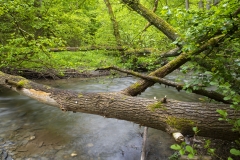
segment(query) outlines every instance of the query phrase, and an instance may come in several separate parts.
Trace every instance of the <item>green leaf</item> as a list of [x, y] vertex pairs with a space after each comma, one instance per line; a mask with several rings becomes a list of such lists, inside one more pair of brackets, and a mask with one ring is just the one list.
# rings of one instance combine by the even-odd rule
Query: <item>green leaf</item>
[[183, 149], [182, 149], [179, 151], [180, 155], [184, 155], [185, 154], [185, 150]]
[[240, 150], [234, 149], [234, 148], [230, 150], [230, 153], [236, 156], [240, 156]]
[[236, 126], [240, 127], [240, 119], [238, 119], [235, 123]]
[[170, 146], [171, 149], [176, 150], [180, 150], [181, 148], [181, 146], [177, 144], [174, 144]]
[[228, 157], [228, 160], [234, 160], [230, 157]]
[[192, 147], [190, 146], [186, 146], [186, 151], [187, 151], [192, 154], [194, 154], [194, 151]]
[[217, 111], [222, 117], [226, 119], [227, 115], [228, 115], [226, 111], [224, 110], [220, 110], [218, 109]]
[[192, 128], [196, 135], [198, 132], [199, 132], [198, 127], [194, 127]]
[[212, 154], [215, 152], [215, 149], [211, 148], [210, 149], [209, 147], [208, 152]]
[[188, 158], [190, 159], [194, 158], [194, 155], [192, 154], [188, 154]]
[[222, 118], [218, 118], [219, 121], [226, 120]]
[[228, 96], [224, 97], [224, 100], [230, 100], [231, 98], [231, 96]]

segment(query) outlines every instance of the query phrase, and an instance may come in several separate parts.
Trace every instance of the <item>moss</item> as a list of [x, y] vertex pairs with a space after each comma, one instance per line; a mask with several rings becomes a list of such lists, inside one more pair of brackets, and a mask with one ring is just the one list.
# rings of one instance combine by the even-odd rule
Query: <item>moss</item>
[[79, 94], [78, 96], [79, 98], [83, 96], [83, 94]]
[[124, 100], [128, 98], [128, 96], [123, 95], [122, 98]]
[[21, 88], [25, 86], [25, 88], [28, 83], [28, 80], [19, 80], [21, 81], [17, 82], [17, 86], [15, 87], [20, 88]]
[[138, 83], [136, 83], [132, 85], [132, 89], [133, 87], [134, 89], [140, 87], [138, 86], [142, 86]]
[[166, 122], [167, 124], [173, 128], [175, 128], [179, 130], [180, 130], [185, 126], [187, 125], [194, 126], [195, 122], [191, 120], [185, 118], [181, 118], [170, 116], [168, 116]]
[[51, 87], [50, 86], [46, 86], [46, 89], [51, 89]]
[[147, 106], [148, 109], [152, 111], [156, 110], [154, 109], [159, 109], [166, 110], [168, 109], [161, 104], [163, 103], [159, 101], [159, 102], [154, 103]]

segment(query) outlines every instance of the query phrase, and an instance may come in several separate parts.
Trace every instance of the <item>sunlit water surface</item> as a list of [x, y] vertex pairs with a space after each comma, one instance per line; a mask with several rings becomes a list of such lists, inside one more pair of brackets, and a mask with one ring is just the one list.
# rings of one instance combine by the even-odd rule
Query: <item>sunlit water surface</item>
[[[6, 89], [1, 89], [0, 96], [0, 150], [8, 153], [9, 157], [16, 159], [54, 159], [59, 160], [63, 159], [90, 160], [139, 160], [141, 155], [143, 127], [139, 127], [139, 125], [126, 121], [101, 117], [102, 116], [80, 113], [63, 112], [58, 108], [45, 105], [29, 98], [18, 94]], [[102, 92], [119, 91], [134, 83], [137, 79], [129, 77], [123, 78], [76, 79], [47, 81], [37, 81], [40, 83], [44, 83], [58, 88], [75, 90], [81, 92]], [[149, 128], [148, 133], [147, 149], [148, 153], [147, 160], [163, 160], [168, 158], [174, 152], [169, 148], [174, 142], [171, 136], [164, 132], [155, 129]], [[166, 95], [169, 98], [186, 101], [195, 101], [199, 98], [193, 94], [187, 94], [183, 91], [177, 92], [174, 88], [170, 88], [157, 84], [143, 92], [140, 97], [152, 98], [156, 97], [160, 99]], [[168, 79], [174, 79], [176, 76], [169, 76]]]

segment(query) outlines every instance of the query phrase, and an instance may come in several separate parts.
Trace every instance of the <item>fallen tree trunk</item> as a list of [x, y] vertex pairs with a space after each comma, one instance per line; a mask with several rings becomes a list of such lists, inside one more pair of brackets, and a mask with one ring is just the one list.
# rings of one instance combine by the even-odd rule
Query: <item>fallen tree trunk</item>
[[[159, 55], [163, 57], [169, 57], [173, 56], [170, 54], [178, 54], [174, 52], [178, 51], [175, 49], [165, 52], [161, 53], [163, 52], [158, 51], [158, 49], [152, 48], [148, 48], [134, 49], [126, 48], [119, 46], [86, 46], [84, 47], [70, 47], [54, 48], [50, 48], [49, 51], [53, 52], [57, 52], [72, 51], [70, 52], [85, 51], [101, 50], [114, 51], [124, 51], [126, 55], [131, 55], [133, 54], [137, 56], [145, 56], [154, 52], [159, 52]], [[175, 56], [177, 55], [172, 55]]]
[[139, 3], [139, 1], [131, 0], [122, 0], [122, 2], [126, 4], [135, 11], [146, 19], [150, 23], [153, 25], [167, 36], [167, 37], [173, 41], [175, 41], [179, 36], [179, 35], [175, 29], [164, 20], [156, 15], [153, 11], [151, 11]]
[[[200, 54], [202, 52], [206, 50], [210, 47], [214, 47], [220, 41], [221, 41], [223, 36], [217, 36], [219, 37], [215, 37], [209, 40], [204, 44], [195, 50], [188, 53], [184, 52], [179, 55], [165, 65], [158, 69], [153, 72], [150, 73], [149, 76], [155, 76], [161, 78], [165, 77], [167, 75], [180, 67], [190, 60], [191, 60], [191, 56], [194, 55]], [[123, 90], [123, 92], [127, 95], [135, 96], [145, 91], [145, 90], [149, 87], [156, 83], [155, 82], [146, 80], [141, 80]]]
[[127, 50], [121, 46], [98, 46], [92, 45], [92, 46], [76, 47], [68, 47], [54, 48], [50, 48], [49, 51], [54, 52], [70, 51], [84, 51], [99, 50], [103, 50], [114, 51], [118, 50], [116, 51], [120, 51]]
[[239, 137], [239, 133], [231, 131], [232, 126], [226, 122], [218, 121], [219, 115], [215, 110], [220, 109], [227, 110], [229, 118], [239, 117], [240, 113], [235, 113], [234, 110], [230, 109], [229, 105], [223, 104], [197, 103], [183, 102], [172, 100], [163, 101], [159, 100], [142, 98], [138, 97], [133, 97], [125, 95], [120, 92], [112, 93], [81, 93], [72, 91], [56, 89], [49, 86], [36, 83], [19, 76], [14, 76], [0, 72], [0, 85], [7, 87], [21, 94], [28, 96], [41, 102], [53, 106], [58, 107], [63, 111], [67, 111], [80, 112], [100, 115], [109, 118], [115, 118], [134, 122], [141, 125], [146, 126], [173, 133], [177, 130], [184, 134], [193, 134], [192, 129], [193, 126], [197, 126], [200, 130], [199, 135], [209, 137], [231, 140], [233, 140]]
[[[183, 90], [185, 85], [174, 82], [171, 81], [163, 78], [159, 78], [154, 76], [150, 76], [138, 73], [138, 72], [131, 71], [118, 68], [119, 67], [111, 66], [113, 67], [109, 67], [100, 69], [97, 70], [114, 70], [129, 74], [143, 79], [146, 80], [154, 82], [161, 84], [167, 85], [168, 86], [175, 87], [177, 91]], [[204, 96], [205, 96], [211, 99], [228, 104], [232, 104], [233, 103], [229, 100], [224, 100], [224, 98], [225, 96], [212, 90], [206, 90], [199, 87], [199, 89], [192, 89], [194, 88], [193, 86], [189, 86], [188, 89], [191, 89], [193, 94], [194, 93]]]

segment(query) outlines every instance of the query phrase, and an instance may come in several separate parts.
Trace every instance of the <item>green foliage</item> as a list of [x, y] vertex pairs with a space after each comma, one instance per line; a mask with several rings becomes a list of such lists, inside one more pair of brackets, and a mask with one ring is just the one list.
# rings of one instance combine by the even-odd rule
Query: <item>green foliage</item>
[[217, 112], [223, 117], [218, 119], [219, 120], [227, 120], [227, 115], [228, 115], [226, 111], [224, 110], [222, 110], [218, 109]]
[[[188, 158], [194, 158], [194, 155], [196, 155], [197, 151], [198, 150], [194, 149], [194, 145], [192, 146], [188, 145], [184, 142], [182, 142], [181, 145], [177, 144], [174, 144], [169, 147], [174, 150], [179, 151], [180, 155], [184, 155], [185, 153], [188, 154]], [[192, 128], [196, 137], [197, 134], [200, 130], [199, 131], [198, 127], [194, 127]]]
[[176, 152], [167, 158], [170, 160], [178, 160], [179, 159], [179, 155], [178, 152]]
[[185, 144], [187, 143], [183, 142], [180, 144], [182, 145], [174, 144], [169, 147], [174, 150], [179, 151], [180, 155], [184, 155], [186, 153], [188, 154], [188, 158], [191, 158], [189, 159], [193, 158], [196, 153], [196, 151], [192, 146], [188, 145]]
[[[188, 52], [197, 49], [200, 45], [204, 44], [206, 40], [218, 35], [225, 35], [224, 39], [215, 47], [211, 48], [203, 54], [195, 55], [191, 57], [192, 61], [182, 67], [182, 72], [191, 76], [191, 80], [185, 84], [184, 89], [188, 89], [191, 93], [191, 89], [206, 89], [210, 88], [224, 95], [224, 100], [232, 102], [231, 108], [235, 110], [235, 112], [239, 112], [240, 108], [240, 83], [239, 79], [240, 71], [239, 59], [240, 51], [240, 42], [239, 38], [240, 34], [238, 27], [240, 23], [239, 19], [232, 14], [239, 8], [239, 0], [223, 0], [216, 6], [212, 6], [210, 10], [201, 10], [191, 9], [187, 12], [181, 9], [173, 10], [171, 15], [174, 19], [179, 18], [179, 21], [171, 20], [172, 24], [178, 24], [182, 34], [184, 40], [184, 44], [180, 39], [173, 43], [183, 45], [182, 52]], [[234, 119], [228, 119], [228, 114], [225, 110], [219, 109], [217, 111], [220, 115], [219, 120], [226, 121], [233, 126], [232, 130], [236, 132], [240, 132], [239, 122], [240, 123], [239, 116]], [[181, 30], [186, 28], [186, 31]]]
[[201, 131], [197, 128], [199, 127], [194, 127], [192, 128], [195, 134], [196, 136], [198, 132], [199, 132]]
[[240, 156], [240, 150], [235, 149], [231, 149], [230, 152], [232, 154], [236, 156]]
[[[104, 51], [93, 51], [89, 52], [61, 52], [51, 53], [52, 58], [55, 65], [54, 69], [55, 68], [60, 69], [75, 68], [80, 71], [90, 70], [94, 70], [97, 68], [101, 68], [115, 65], [116, 64], [120, 64], [120, 57], [117, 57], [106, 54], [105, 53]], [[58, 64], [61, 64], [61, 66], [58, 66]], [[119, 67], [124, 67], [120, 65]]]

